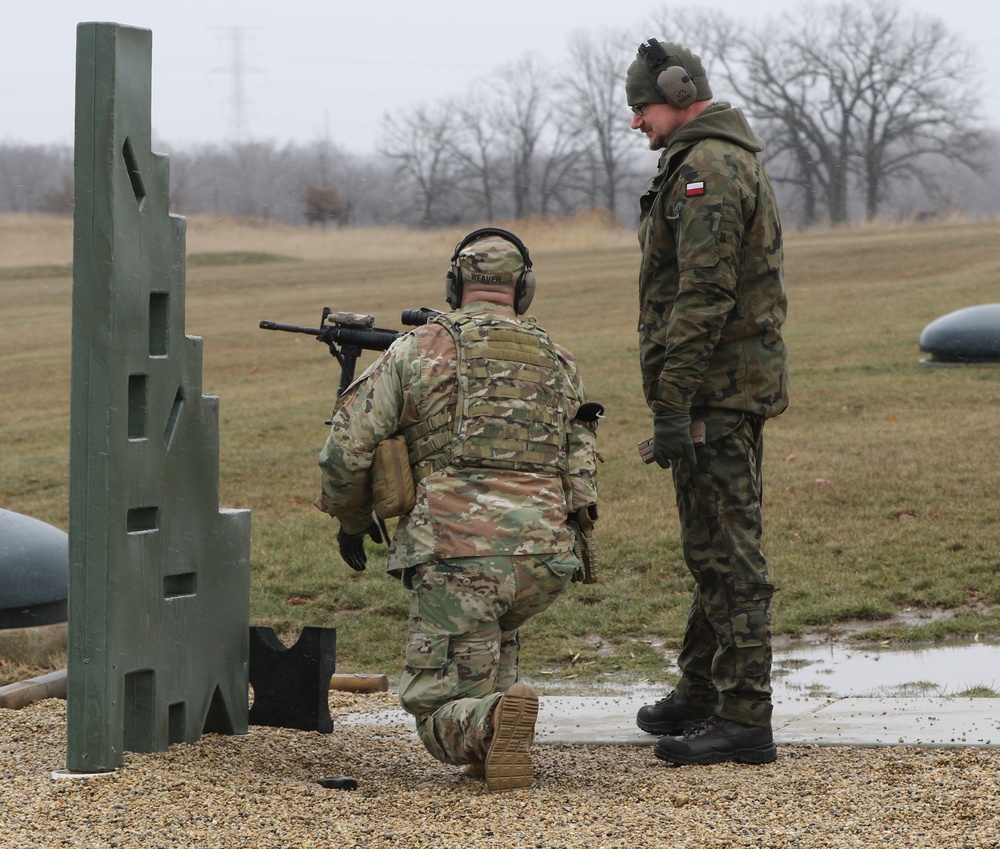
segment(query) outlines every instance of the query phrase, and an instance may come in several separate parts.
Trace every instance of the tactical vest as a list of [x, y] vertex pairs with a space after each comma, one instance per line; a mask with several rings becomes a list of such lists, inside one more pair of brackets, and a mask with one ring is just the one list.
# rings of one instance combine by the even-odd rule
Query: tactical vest
[[460, 315], [435, 318], [453, 338], [458, 355], [452, 409], [406, 429], [411, 464], [418, 480], [444, 467], [499, 469], [558, 476], [567, 475], [565, 443], [570, 416], [567, 406], [567, 378], [551, 340], [530, 318], [517, 323], [498, 317]]

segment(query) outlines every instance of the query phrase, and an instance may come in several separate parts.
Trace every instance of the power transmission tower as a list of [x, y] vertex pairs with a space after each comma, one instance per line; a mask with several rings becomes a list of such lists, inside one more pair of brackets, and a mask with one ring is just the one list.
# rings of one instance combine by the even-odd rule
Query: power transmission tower
[[247, 27], [229, 27], [224, 32], [224, 36], [230, 43], [230, 61], [226, 67], [215, 69], [229, 74], [231, 87], [229, 100], [230, 118], [230, 130], [234, 143], [241, 144], [249, 139], [250, 135], [247, 118], [247, 100], [245, 83], [246, 73], [259, 72], [260, 69], [248, 66], [245, 61], [244, 47], [248, 32]]

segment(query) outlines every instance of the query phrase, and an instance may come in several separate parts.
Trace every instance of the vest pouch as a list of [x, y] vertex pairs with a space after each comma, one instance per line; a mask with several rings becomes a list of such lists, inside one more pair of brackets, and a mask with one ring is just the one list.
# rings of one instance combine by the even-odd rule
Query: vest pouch
[[398, 517], [412, 510], [416, 502], [414, 477], [409, 459], [409, 450], [405, 437], [400, 435], [381, 441], [375, 448], [372, 469], [372, 488], [374, 512], [381, 518], [386, 519]]

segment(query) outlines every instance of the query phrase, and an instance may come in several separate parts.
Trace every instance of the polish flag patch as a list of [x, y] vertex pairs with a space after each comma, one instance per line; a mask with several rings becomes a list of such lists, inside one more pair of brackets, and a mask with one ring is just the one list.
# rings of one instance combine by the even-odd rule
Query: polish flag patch
[[686, 197], [690, 197], [701, 196], [705, 194], [705, 185], [703, 181], [698, 181], [696, 182], [691, 182], [686, 184]]

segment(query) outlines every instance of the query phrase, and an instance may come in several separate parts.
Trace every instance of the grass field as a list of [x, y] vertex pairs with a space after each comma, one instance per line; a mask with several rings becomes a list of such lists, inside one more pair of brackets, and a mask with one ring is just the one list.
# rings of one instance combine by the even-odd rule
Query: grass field
[[[1000, 545], [998, 541], [1000, 368], [921, 368], [919, 333], [933, 319], [959, 308], [1000, 301], [1000, 223], [954, 221], [927, 226], [875, 227], [788, 235], [786, 246], [789, 316], [786, 332], [792, 362], [792, 406], [765, 431], [765, 549], [776, 585], [774, 632], [789, 639], [811, 632], [893, 642], [1000, 636]], [[303, 624], [338, 627], [338, 670], [397, 673], [408, 610], [405, 590], [383, 573], [384, 548], [371, 547], [368, 572], [355, 574], [337, 556], [334, 522], [310, 506], [319, 488], [316, 461], [339, 376], [336, 363], [312, 337], [259, 331], [259, 319], [316, 326], [323, 306], [375, 314], [378, 326], [398, 328], [401, 309], [443, 305], [444, 274], [454, 245], [467, 231], [323, 231], [197, 218], [188, 221], [187, 334], [204, 337], [203, 392], [221, 398], [221, 507], [250, 508], [253, 522], [251, 619], [291, 638]], [[532, 311], [553, 336], [576, 353], [591, 395], [608, 409], [601, 431], [600, 583], [577, 586], [522, 632], [524, 672], [557, 680], [608, 675], [664, 678], [663, 654], [679, 645], [691, 584], [680, 557], [670, 475], [639, 462], [634, 444], [649, 434], [650, 418], [641, 398], [637, 360], [635, 273], [639, 254], [633, 233], [597, 220], [519, 222], [514, 228], [530, 247], [540, 285]], [[67, 528], [71, 225], [70, 220], [33, 216], [0, 216], [0, 296], [4, 308], [0, 345], [0, 506]]]

